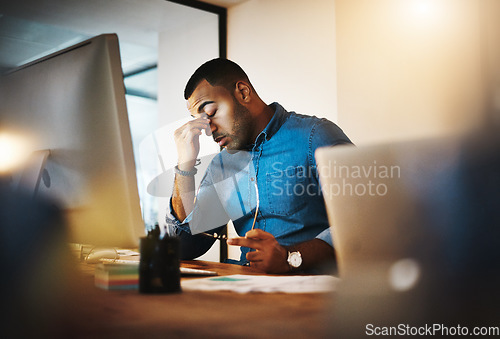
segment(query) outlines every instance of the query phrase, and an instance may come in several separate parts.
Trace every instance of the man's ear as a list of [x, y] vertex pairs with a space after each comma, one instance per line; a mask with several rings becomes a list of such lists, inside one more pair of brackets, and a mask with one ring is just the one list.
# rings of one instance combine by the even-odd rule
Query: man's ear
[[234, 95], [236, 99], [241, 103], [239, 104], [245, 104], [249, 103], [251, 98], [250, 95], [252, 93], [252, 89], [250, 85], [244, 81], [238, 81], [235, 86], [235, 91]]

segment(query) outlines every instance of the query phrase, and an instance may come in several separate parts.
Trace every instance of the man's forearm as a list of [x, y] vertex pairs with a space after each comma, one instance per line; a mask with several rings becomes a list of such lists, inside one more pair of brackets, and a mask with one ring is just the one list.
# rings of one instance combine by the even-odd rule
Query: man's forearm
[[[192, 120], [175, 130], [174, 137], [177, 149], [178, 159], [177, 169], [184, 172], [192, 172], [195, 167], [197, 157], [199, 153], [199, 137], [204, 130], [207, 135], [211, 135], [210, 124], [210, 120], [205, 116]], [[177, 218], [182, 221], [193, 210], [195, 191], [195, 185], [194, 176], [190, 175], [181, 175], [176, 173], [174, 185], [174, 191], [172, 197], [172, 203], [173, 211]]]
[[194, 204], [195, 190], [195, 183], [194, 176], [183, 176], [176, 173], [174, 184], [174, 191], [172, 197], [172, 207], [176, 217], [181, 221], [185, 219], [193, 209]]
[[306, 269], [319, 266], [322, 264], [335, 261], [335, 252], [333, 248], [326, 242], [320, 239], [314, 239], [290, 246], [284, 246], [287, 252], [299, 251], [301, 254], [303, 262], [299, 269]]

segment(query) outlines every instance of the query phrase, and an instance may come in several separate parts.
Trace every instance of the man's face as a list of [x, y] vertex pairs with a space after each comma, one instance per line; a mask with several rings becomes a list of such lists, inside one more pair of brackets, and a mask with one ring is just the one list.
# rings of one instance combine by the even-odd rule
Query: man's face
[[213, 87], [204, 79], [196, 88], [192, 95], [188, 98], [187, 103], [188, 109], [194, 118], [200, 118], [206, 115], [210, 120], [210, 126], [213, 138], [221, 147], [225, 147], [229, 150], [240, 150], [244, 149], [249, 145], [254, 142], [252, 132], [254, 128], [254, 123], [250, 113], [247, 108], [240, 104], [228, 90], [220, 86]]

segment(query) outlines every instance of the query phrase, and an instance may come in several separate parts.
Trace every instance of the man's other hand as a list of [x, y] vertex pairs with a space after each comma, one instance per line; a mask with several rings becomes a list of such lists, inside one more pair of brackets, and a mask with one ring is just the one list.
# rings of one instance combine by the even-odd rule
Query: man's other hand
[[254, 229], [246, 233], [245, 237], [243, 237], [228, 239], [227, 243], [230, 245], [241, 246], [250, 248], [254, 250], [247, 253], [246, 257], [249, 261], [251, 266], [267, 273], [285, 273], [289, 271], [289, 266], [287, 260], [288, 252], [284, 247], [280, 245], [272, 234], [259, 229]]

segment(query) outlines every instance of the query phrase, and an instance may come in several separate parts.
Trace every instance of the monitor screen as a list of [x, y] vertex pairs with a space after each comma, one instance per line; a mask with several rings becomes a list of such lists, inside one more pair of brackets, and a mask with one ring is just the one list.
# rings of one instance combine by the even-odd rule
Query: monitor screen
[[65, 212], [69, 228], [69, 239], [72, 243], [131, 248], [138, 247], [139, 237], [144, 236], [145, 229], [141, 214], [131, 136], [126, 106], [124, 84], [117, 35], [106, 33], [18, 68], [2, 76], [0, 82], [0, 132], [21, 134], [32, 141], [32, 154], [48, 154], [37, 179], [37, 194], [47, 196], [58, 202]]

